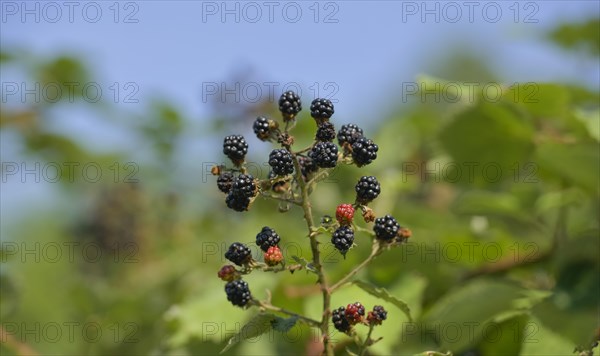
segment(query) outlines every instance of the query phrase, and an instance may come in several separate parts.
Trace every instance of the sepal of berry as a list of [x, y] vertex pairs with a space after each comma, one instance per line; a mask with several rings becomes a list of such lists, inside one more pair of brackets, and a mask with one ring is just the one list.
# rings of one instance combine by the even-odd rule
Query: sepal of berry
[[265, 263], [269, 266], [274, 266], [281, 263], [283, 260], [283, 256], [281, 251], [279, 247], [277, 246], [272, 246], [268, 248], [267, 252], [264, 253], [264, 259]]
[[269, 181], [267, 181], [267, 188], [270, 187], [274, 192], [279, 193], [283, 193], [287, 191], [289, 187], [289, 185], [287, 181], [282, 178], [278, 178], [280, 177], [272, 171], [270, 171], [268, 177]]
[[240, 275], [233, 265], [225, 265], [219, 270], [217, 275], [221, 280], [225, 281], [230, 282], [239, 278]]
[[372, 209], [366, 206], [361, 206], [362, 214], [363, 218], [366, 223], [369, 223], [374, 221], [376, 217], [375, 214]]
[[402, 227], [401, 226], [396, 237], [395, 242], [399, 244], [406, 242], [412, 235], [412, 231], [410, 229]]
[[354, 325], [362, 321], [363, 318], [365, 314], [365, 309], [364, 307], [361, 303], [357, 302], [353, 304], [348, 304], [345, 310], [345, 316], [347, 320], [350, 325]]
[[225, 258], [226, 258], [238, 266], [242, 266], [246, 265], [252, 261], [252, 257], [250, 248], [244, 244], [237, 242], [235, 242], [230, 245], [228, 250], [225, 254]]
[[352, 204], [340, 204], [336, 209], [336, 218], [340, 225], [350, 225], [352, 222], [354, 215], [355, 210]]
[[228, 282], [225, 286], [225, 291], [228, 299], [233, 305], [243, 307], [247, 305], [251, 301], [252, 297], [251, 293], [248, 286], [247, 282], [240, 280], [233, 280], [235, 281]]
[[379, 305], [375, 305], [377, 306], [374, 306], [372, 311], [369, 311], [367, 317], [367, 321], [371, 326], [380, 325], [382, 324], [382, 321], [387, 319], [387, 311], [385, 311], [384, 307]]

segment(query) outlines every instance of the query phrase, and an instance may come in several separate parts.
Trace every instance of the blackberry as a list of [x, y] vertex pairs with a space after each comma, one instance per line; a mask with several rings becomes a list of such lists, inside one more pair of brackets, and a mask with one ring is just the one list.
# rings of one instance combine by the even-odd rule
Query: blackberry
[[334, 143], [330, 142], [318, 142], [312, 149], [309, 153], [309, 157], [313, 160], [316, 165], [321, 168], [332, 168], [336, 166], [338, 157], [338, 151], [337, 147]]
[[377, 198], [381, 191], [380, 185], [375, 176], [362, 176], [359, 180], [355, 187], [356, 195], [356, 201], [362, 204], [366, 204]]
[[336, 136], [336, 134], [334, 126], [331, 122], [327, 121], [318, 125], [318, 128], [316, 134], [316, 140], [323, 142], [330, 142], [334, 140]]
[[345, 316], [350, 325], [353, 325], [358, 323], [362, 321], [362, 319], [365, 314], [365, 309], [364, 307], [361, 303], [357, 302], [353, 304], [348, 304], [345, 310]]
[[264, 254], [264, 259], [265, 263], [269, 266], [274, 266], [282, 262], [283, 258], [282, 252], [278, 246], [273, 246], [268, 248], [268, 249]]
[[338, 331], [346, 333], [351, 330], [351, 326], [350, 324], [346, 318], [345, 313], [346, 308], [342, 306], [337, 309], [333, 310], [332, 315], [332, 321], [334, 325], [334, 326]]
[[335, 230], [332, 236], [331, 242], [340, 253], [344, 256], [347, 252], [352, 246], [354, 241], [354, 231], [348, 226], [342, 226]]
[[300, 166], [302, 175], [306, 179], [311, 173], [315, 172], [319, 169], [318, 168], [314, 162], [313, 159], [307, 156], [297, 156], [298, 162]]
[[227, 207], [236, 211], [240, 212], [247, 211], [250, 203], [250, 198], [235, 195], [231, 192], [227, 195], [226, 199], [226, 203]]
[[233, 265], [224, 265], [218, 272], [218, 277], [224, 281], [228, 281], [229, 282], [234, 280], [238, 278], [238, 273]]
[[323, 98], [317, 98], [312, 101], [310, 108], [311, 115], [315, 120], [320, 121], [328, 120], [334, 113], [334, 107], [331, 101], [327, 99]]
[[340, 204], [336, 209], [336, 218], [340, 225], [350, 225], [352, 222], [355, 211], [353, 206], [350, 204]]
[[229, 282], [225, 285], [225, 291], [227, 295], [227, 298], [233, 305], [242, 307], [248, 304], [248, 303], [252, 298], [247, 282], [240, 280], [237, 280]]
[[347, 124], [342, 126], [337, 135], [338, 142], [341, 147], [346, 143], [352, 145], [357, 138], [363, 137], [363, 130], [355, 124]]
[[352, 145], [352, 156], [354, 160], [358, 167], [369, 164], [377, 158], [378, 146], [370, 139], [364, 138], [366, 137], [362, 137], [357, 139]]
[[253, 197], [257, 194], [257, 187], [253, 176], [249, 174], [239, 174], [235, 179], [232, 185], [230, 193], [231, 194], [237, 197], [241, 197], [249, 199]]
[[279, 108], [285, 120], [289, 120], [294, 118], [302, 109], [300, 97], [296, 93], [292, 91], [285, 91], [280, 97], [279, 102]]
[[217, 185], [219, 190], [224, 193], [229, 193], [232, 187], [234, 179], [234, 175], [230, 172], [222, 172], [217, 179]]
[[277, 246], [280, 241], [280, 237], [275, 230], [265, 225], [260, 232], [256, 236], [256, 243], [262, 250], [266, 252], [270, 247]]
[[371, 325], [381, 325], [382, 321], [387, 319], [387, 311], [385, 311], [384, 307], [379, 305], [373, 306], [373, 310], [368, 313], [367, 320]]
[[232, 135], [224, 137], [223, 148], [223, 152], [226, 156], [230, 158], [235, 165], [239, 165], [243, 162], [248, 151], [248, 145], [243, 136], [239, 135]]
[[254, 121], [253, 126], [253, 130], [256, 135], [260, 140], [264, 141], [268, 139], [270, 135], [270, 124], [268, 119], [264, 117], [259, 117]]
[[225, 257], [229, 260], [239, 266], [243, 266], [243, 265], [248, 263], [252, 259], [250, 247], [238, 242], [235, 242], [229, 246], [229, 250], [225, 253]]
[[378, 239], [383, 240], [389, 242], [393, 240], [397, 235], [400, 229], [400, 225], [398, 223], [395, 218], [390, 215], [384, 215], [386, 216], [375, 219], [375, 221], [373, 229]]
[[272, 168], [272, 170], [276, 175], [282, 176], [292, 174], [294, 170], [294, 166], [292, 156], [288, 150], [284, 149], [275, 149], [270, 153], [269, 158], [269, 164]]

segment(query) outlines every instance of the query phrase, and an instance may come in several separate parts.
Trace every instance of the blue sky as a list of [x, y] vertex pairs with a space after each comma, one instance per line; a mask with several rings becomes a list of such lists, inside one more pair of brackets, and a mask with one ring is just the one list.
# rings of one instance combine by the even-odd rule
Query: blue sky
[[[151, 1], [41, 2], [1, 1], [0, 37], [2, 49], [23, 48], [36, 55], [71, 53], [87, 59], [105, 95], [114, 95], [109, 88], [116, 81], [121, 88], [117, 104], [126, 110], [141, 111], [151, 96], [164, 97], [175, 103], [186, 115], [202, 126], [214, 114], [202, 99], [211, 95], [207, 90], [230, 79], [244, 67], [254, 70], [252, 82], [241, 82], [239, 87], [254, 97], [258, 86], [262, 96], [268, 95], [269, 86], [274, 86], [277, 96], [287, 84], [299, 83], [303, 91], [303, 101], [310, 101], [318, 88], [320, 96], [330, 95], [337, 100], [336, 115], [349, 121], [364, 122], [375, 120], [389, 108], [382, 104], [401, 100], [396, 90], [398, 81], [414, 81], [416, 75], [427, 71], [436, 60], [459, 46], [473, 50], [490, 64], [505, 81], [565, 81], [582, 83], [597, 88], [599, 84], [599, 69], [596, 62], [584, 61], [541, 40], [545, 32], [563, 22], [576, 21], [598, 16], [600, 9], [599, 1], [576, 1], [418, 2], [370, 1], [289, 2], [267, 1], [249, 2]], [[57, 119], [56, 130], [74, 130], [92, 145], [113, 144], [124, 139], [100, 128], [98, 121], [81, 117], [81, 108], [75, 104], [65, 106], [61, 121]], [[51, 196], [43, 186], [11, 181], [3, 185], [2, 205], [14, 208], [2, 210], [3, 219], [19, 211], [27, 211], [33, 200], [47, 202]], [[2, 132], [3, 161], [17, 159], [12, 140]], [[1, 69], [2, 83], [29, 81], [22, 73]], [[127, 83], [134, 83], [136, 104], [124, 102], [133, 87], [124, 88]], [[227, 100], [235, 100], [235, 95], [229, 95]]]

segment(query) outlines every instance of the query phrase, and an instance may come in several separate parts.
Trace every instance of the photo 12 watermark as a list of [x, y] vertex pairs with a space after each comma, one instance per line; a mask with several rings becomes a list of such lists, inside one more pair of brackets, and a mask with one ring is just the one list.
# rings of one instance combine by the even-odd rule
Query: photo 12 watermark
[[402, 102], [406, 103], [413, 100], [423, 103], [474, 103], [481, 101], [496, 103], [503, 99], [516, 103], [539, 103], [539, 85], [534, 82], [519, 83], [515, 82], [509, 85], [493, 82], [475, 82], [431, 81], [410, 81], [408, 82], [402, 82]]
[[222, 103], [243, 103], [276, 102], [282, 93], [290, 90], [295, 92], [301, 97], [305, 94], [315, 98], [319, 97], [331, 100], [334, 104], [338, 102], [336, 96], [340, 89], [338, 84], [334, 81], [320, 82], [314, 82], [306, 87], [297, 82], [275, 82], [267, 81], [261, 82], [250, 81], [246, 82], [202, 82], [202, 102], [216, 101]]
[[135, 82], [131, 81], [121, 82], [115, 82], [104, 84], [96, 82], [29, 82], [3, 81], [1, 84], [1, 99], [3, 104], [10, 102], [31, 103], [30, 104], [67, 102], [73, 103], [80, 99], [88, 103], [96, 103], [103, 99], [114, 103], [135, 104], [139, 103], [138, 95], [140, 90], [139, 85]]
[[493, 24], [502, 21], [509, 21], [516, 23], [535, 24], [539, 22], [540, 3], [531, 1], [428, 1], [403, 1], [401, 11], [401, 23], [455, 23], [464, 22], [471, 23], [480, 22]]
[[540, 167], [534, 162], [515, 162], [507, 169], [497, 162], [478, 162], [474, 161], [454, 162], [446, 162], [430, 161], [428, 162], [403, 162], [401, 166], [402, 170], [401, 177], [402, 182], [405, 183], [411, 180], [417, 179], [421, 182], [431, 182], [438, 183], [442, 182], [451, 183], [456, 183], [460, 181], [471, 183], [480, 180], [489, 183], [496, 183], [506, 179], [510, 179], [515, 183], [538, 183], [539, 179], [537, 175]]
[[87, 263], [137, 263], [139, 262], [139, 245], [133, 242], [127, 242], [116, 244], [112, 246], [103, 246], [97, 243], [91, 242], [79, 242], [75, 241], [55, 242], [9, 242], [3, 241], [0, 245], [2, 253], [0, 259], [2, 263], [12, 262], [15, 263], [76, 263], [81, 261]]
[[252, 24], [257, 23], [303, 23], [336, 24], [340, 22], [340, 3], [331, 1], [327, 2], [295, 2], [265, 1], [261, 2], [247, 1], [202, 1], [202, 23], [248, 23]]
[[39, 183], [43, 182], [48, 183], [76, 183], [74, 182], [95, 183], [100, 182], [103, 178], [109, 179], [114, 183], [139, 183], [137, 176], [140, 169], [138, 164], [134, 162], [113, 162], [108, 165], [95, 162], [27, 162], [4, 161], [1, 164], [2, 183], [14, 182], [27, 183]]
[[0, 16], [2, 23], [21, 23], [25, 24], [40, 23], [87, 23], [91, 24], [107, 22], [108, 23], [136, 24], [140, 22], [140, 2], [102, 1], [95, 2], [93, 1], [2, 1], [0, 6], [1, 14]]
[[42, 342], [51, 343], [58, 343], [65, 342], [72, 343], [81, 341], [90, 344], [111, 342], [116, 343], [135, 343], [139, 342], [139, 334], [140, 328], [138, 324], [134, 322], [112, 323], [104, 325], [97, 322], [89, 322], [67, 321], [56, 322], [52, 321], [48, 322], [8, 322], [4, 321], [1, 323], [4, 332], [0, 333], [2, 343], [6, 343], [9, 337], [17, 340], [23, 343], [38, 343]]

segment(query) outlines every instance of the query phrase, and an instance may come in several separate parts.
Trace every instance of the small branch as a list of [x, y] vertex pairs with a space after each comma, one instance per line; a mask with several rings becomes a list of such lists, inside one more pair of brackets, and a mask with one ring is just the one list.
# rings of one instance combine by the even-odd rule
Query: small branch
[[368, 347], [368, 346], [372, 345], [371, 335], [374, 328], [374, 325], [371, 325], [370, 324], [368, 333], [364, 341], [360, 347], [359, 352], [359, 356], [364, 356]]
[[280, 201], [286, 202], [300, 206], [302, 205], [301, 202], [298, 201], [294, 199], [287, 198], [280, 196], [275, 195], [264, 192], [261, 192], [261, 196], [268, 199], [272, 199]]
[[319, 327], [321, 323], [318, 321], [301, 315], [296, 313], [273, 305], [269, 303], [257, 300], [252, 300], [252, 304], [261, 308], [295, 317], [309, 325]]
[[371, 254], [361, 263], [357, 266], [345, 276], [332, 286], [330, 288], [330, 293], [332, 293], [346, 283], [361, 270], [371, 262], [374, 258], [380, 254], [382, 250], [380, 245], [376, 240], [373, 243]]
[[295, 264], [286, 266], [282, 265], [274, 266], [269, 266], [263, 263], [259, 262], [255, 262], [252, 266], [253, 269], [257, 269], [261, 270], [265, 272], [274, 272], [276, 273], [284, 271], [288, 271], [293, 272], [297, 270], [300, 270], [304, 267], [300, 264]]

